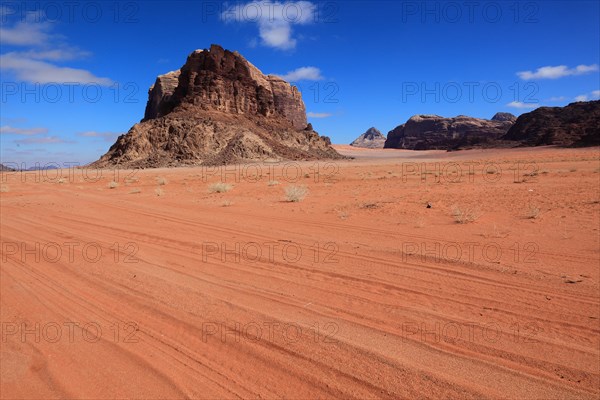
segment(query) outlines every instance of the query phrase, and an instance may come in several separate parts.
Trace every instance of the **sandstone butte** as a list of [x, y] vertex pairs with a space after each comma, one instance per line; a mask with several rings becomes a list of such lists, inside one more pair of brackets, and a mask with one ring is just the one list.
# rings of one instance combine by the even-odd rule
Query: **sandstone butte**
[[266, 75], [237, 52], [228, 51], [217, 45], [211, 45], [210, 49], [196, 50], [190, 54], [181, 69], [159, 76], [150, 88], [144, 118], [118, 139], [102, 157], [90, 166], [102, 168], [118, 166], [128, 168], [168, 167], [190, 165], [218, 165], [252, 161], [338, 159], [343, 157], [334, 150], [328, 137], [319, 135], [307, 121], [305, 105], [297, 88], [276, 75]]

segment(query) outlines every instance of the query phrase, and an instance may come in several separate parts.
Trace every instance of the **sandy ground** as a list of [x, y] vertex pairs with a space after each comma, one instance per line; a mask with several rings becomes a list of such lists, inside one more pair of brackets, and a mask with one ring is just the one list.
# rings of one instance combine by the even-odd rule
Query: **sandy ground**
[[[598, 149], [528, 149], [493, 151], [423, 152], [354, 149], [340, 145], [340, 151], [357, 158], [347, 161], [248, 165], [223, 169], [191, 168], [132, 171], [100, 171], [69, 170], [2, 174], [1, 213], [1, 398], [170, 398], [295, 398], [417, 398], [596, 399], [600, 394], [600, 305], [599, 278], [600, 165]], [[291, 185], [303, 185], [310, 191], [301, 202], [287, 202], [284, 191]], [[220, 180], [232, 185], [230, 191], [212, 194], [209, 187]]]

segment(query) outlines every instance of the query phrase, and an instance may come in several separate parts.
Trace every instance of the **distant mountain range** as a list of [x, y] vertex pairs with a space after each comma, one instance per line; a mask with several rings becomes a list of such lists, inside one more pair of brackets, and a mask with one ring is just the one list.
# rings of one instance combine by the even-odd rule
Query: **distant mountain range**
[[414, 115], [408, 121], [389, 132], [384, 148], [396, 148], [416, 150], [448, 150], [478, 147], [496, 147], [500, 145], [499, 139], [506, 134], [516, 119], [512, 114], [504, 113], [498, 113], [490, 120], [475, 118], [462, 115], [451, 118], [447, 118], [436, 115]]
[[593, 146], [600, 145], [600, 101], [572, 103], [564, 107], [542, 107], [517, 117], [509, 113], [498, 113], [489, 120], [470, 117], [463, 115], [451, 118], [447, 118], [435, 115], [414, 115], [408, 121], [389, 132], [384, 147], [417, 150], [456, 150], [474, 148], [498, 148], [549, 145], [554, 145], [570, 147], [577, 146]]
[[[27, 171], [48, 170], [60, 169], [56, 166], [54, 165], [42, 166], [38, 165], [36, 166], [30, 167], [24, 170]], [[6, 172], [15, 171], [19, 171], [19, 170], [0, 164], [0, 171]]]

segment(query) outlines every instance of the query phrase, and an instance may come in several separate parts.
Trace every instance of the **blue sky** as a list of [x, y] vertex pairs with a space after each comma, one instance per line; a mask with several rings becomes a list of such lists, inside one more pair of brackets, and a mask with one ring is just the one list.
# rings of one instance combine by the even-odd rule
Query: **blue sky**
[[22, 2], [3, 1], [0, 10], [0, 71], [1, 75], [0, 158], [3, 163], [88, 163], [108, 150], [118, 134], [123, 133], [143, 117], [148, 88], [158, 75], [180, 68], [191, 51], [215, 44], [238, 51], [265, 73], [279, 74], [295, 82], [302, 90], [310, 121], [318, 132], [331, 137], [334, 143], [348, 143], [373, 125], [385, 133], [415, 114], [464, 115], [486, 118], [501, 110], [519, 115], [541, 105], [562, 106], [577, 100], [591, 100], [600, 97], [600, 10], [598, 1], [486, 1], [468, 2], [378, 1], [273, 2], [159, 1]]

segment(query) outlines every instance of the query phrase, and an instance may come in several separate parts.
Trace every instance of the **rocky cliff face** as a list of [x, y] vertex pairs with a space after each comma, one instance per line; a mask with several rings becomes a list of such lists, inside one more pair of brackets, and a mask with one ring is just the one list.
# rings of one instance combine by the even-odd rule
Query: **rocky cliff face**
[[504, 135], [512, 125], [511, 120], [504, 120], [505, 116], [495, 115], [502, 120], [490, 120], [474, 118], [462, 115], [452, 118], [446, 118], [435, 115], [416, 115], [410, 118], [406, 123], [399, 126], [389, 132], [384, 148], [394, 148], [418, 150], [449, 150], [479, 147], [501, 147], [505, 145], [498, 140]]
[[223, 164], [254, 160], [264, 160], [334, 158], [342, 158], [331, 146], [329, 139], [318, 135], [307, 122], [304, 104], [299, 90], [280, 78], [272, 75], [266, 76], [238, 53], [226, 50], [213, 44], [209, 50], [197, 50], [189, 55], [185, 64], [180, 70], [159, 76], [150, 90], [144, 118], [139, 124], [134, 125], [126, 135], [122, 135], [103, 157], [92, 165], [99, 167], [118, 165], [125, 167], [155, 167], [198, 164]]
[[148, 101], [146, 107], [144, 119], [145, 120], [153, 119], [166, 114], [172, 110], [171, 98], [178, 85], [180, 73], [180, 70], [177, 70], [158, 76], [154, 84], [150, 88], [148, 94]]
[[383, 148], [386, 140], [386, 138], [380, 131], [373, 127], [372, 127], [353, 141], [350, 145], [355, 147], [372, 148]]
[[518, 141], [521, 145], [530, 146], [549, 145], [572, 146], [591, 146], [600, 145], [600, 101], [582, 102], [572, 103], [564, 107], [542, 107], [521, 115], [502, 139]]

